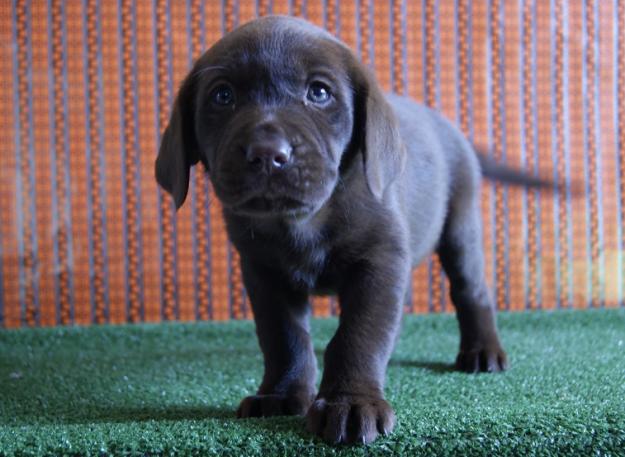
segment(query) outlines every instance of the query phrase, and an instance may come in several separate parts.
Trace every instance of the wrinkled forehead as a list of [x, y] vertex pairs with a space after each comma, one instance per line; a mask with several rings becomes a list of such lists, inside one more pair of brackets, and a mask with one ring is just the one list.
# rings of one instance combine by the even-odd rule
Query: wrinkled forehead
[[323, 69], [336, 72], [344, 67], [347, 48], [329, 33], [302, 20], [285, 17], [267, 17], [249, 23], [237, 29], [220, 40], [201, 58], [196, 68], [198, 72], [216, 75], [222, 74], [237, 75], [258, 80], [266, 79], [295, 80], [308, 72]]

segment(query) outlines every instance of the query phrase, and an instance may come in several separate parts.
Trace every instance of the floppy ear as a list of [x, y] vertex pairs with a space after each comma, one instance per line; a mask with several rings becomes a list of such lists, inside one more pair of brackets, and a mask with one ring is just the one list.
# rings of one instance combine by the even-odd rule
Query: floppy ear
[[161, 143], [155, 166], [156, 181], [168, 192], [173, 196], [177, 210], [185, 200], [188, 190], [190, 167], [199, 161], [199, 149], [195, 133], [195, 85], [192, 71], [183, 83], [177, 96], [169, 122], [162, 136]]
[[406, 154], [404, 145], [401, 140], [397, 121], [391, 107], [370, 70], [354, 59], [355, 63], [352, 70], [352, 81], [354, 85], [354, 138], [363, 155], [365, 176], [368, 187], [372, 193], [377, 199], [381, 199], [386, 189], [401, 172], [403, 168]]

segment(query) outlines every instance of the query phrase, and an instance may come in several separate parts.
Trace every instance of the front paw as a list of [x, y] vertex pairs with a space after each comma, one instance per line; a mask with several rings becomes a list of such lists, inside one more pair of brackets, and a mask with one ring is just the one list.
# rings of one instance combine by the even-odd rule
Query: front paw
[[307, 429], [331, 444], [348, 443], [359, 443], [366, 444], [374, 441], [379, 434], [389, 434], [395, 426], [395, 413], [389, 404], [383, 399], [379, 397], [360, 395], [337, 395], [325, 397], [321, 396], [316, 399], [308, 411], [307, 418]]
[[237, 418], [278, 416], [283, 415], [304, 415], [307, 411], [314, 398], [314, 395], [308, 394], [292, 394], [288, 395], [280, 394], [260, 394], [246, 397], [241, 402], [237, 411]]
[[508, 366], [507, 358], [506, 354], [499, 344], [491, 344], [465, 350], [461, 349], [457, 356], [455, 365], [457, 370], [470, 373], [487, 372], [500, 372], [506, 370]]

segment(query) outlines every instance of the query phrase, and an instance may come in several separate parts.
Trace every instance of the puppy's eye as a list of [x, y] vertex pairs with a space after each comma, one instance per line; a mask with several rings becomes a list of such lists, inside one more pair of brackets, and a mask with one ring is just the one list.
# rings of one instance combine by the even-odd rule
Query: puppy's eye
[[226, 106], [230, 105], [234, 103], [234, 92], [230, 85], [222, 84], [213, 89], [210, 95], [211, 101], [216, 104], [222, 106]]
[[323, 83], [317, 81], [310, 84], [307, 94], [307, 99], [314, 103], [319, 104], [324, 104], [331, 100], [332, 95], [330, 90], [328, 86]]

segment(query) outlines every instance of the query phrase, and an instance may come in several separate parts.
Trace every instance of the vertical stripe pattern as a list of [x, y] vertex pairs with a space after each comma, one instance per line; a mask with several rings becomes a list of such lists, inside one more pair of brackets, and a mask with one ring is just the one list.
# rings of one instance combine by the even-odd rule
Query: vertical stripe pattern
[[143, 306], [141, 294], [142, 280], [140, 269], [140, 230], [138, 213], [139, 195], [139, 182], [137, 170], [137, 157], [138, 151], [136, 137], [137, 132], [136, 117], [136, 84], [135, 36], [134, 25], [136, 21], [134, 9], [135, 5], [133, 0], [122, 0], [121, 7], [123, 71], [123, 141], [124, 149], [123, 153], [124, 179], [126, 253], [127, 297], [127, 319], [131, 322], [137, 322], [143, 319]]
[[[556, 28], [555, 37], [555, 85], [556, 139], [556, 149], [557, 163], [556, 168], [558, 181], [563, 182], [567, 179], [565, 150], [566, 146], [564, 139], [564, 118], [565, 114], [564, 103], [564, 25], [563, 0], [556, 0], [555, 5]], [[559, 290], [559, 306], [567, 307], [571, 304], [568, 295], [570, 280], [568, 258], [569, 249], [568, 242], [568, 226], [566, 196], [561, 194], [558, 198], [558, 234], [560, 283]]]
[[619, 267], [617, 271], [618, 282], [619, 286], [618, 291], [618, 300], [622, 303], [624, 299], [623, 291], [625, 288], [625, 227], [622, 226], [625, 224], [625, 0], [618, 0], [617, 7], [617, 16], [618, 20], [617, 25], [618, 36], [617, 43], [617, 112], [617, 144], [619, 177], [620, 213], [620, 232], [621, 236], [618, 244], [619, 250]]
[[586, 0], [586, 10], [585, 15], [587, 35], [586, 57], [587, 73], [587, 95], [586, 99], [587, 107], [587, 123], [586, 138], [587, 136], [589, 194], [590, 204], [590, 240], [591, 262], [590, 266], [591, 274], [591, 306], [598, 306], [602, 304], [601, 282], [600, 274], [601, 270], [599, 198], [601, 182], [598, 180], [599, 172], [598, 168], [599, 146], [597, 139], [597, 80], [596, 33], [596, 0]]
[[[194, 231], [197, 235], [195, 239], [197, 244], [197, 295], [197, 317], [202, 320], [211, 319], [210, 260], [210, 235], [209, 228], [210, 224], [208, 207], [210, 198], [208, 176], [200, 166], [195, 171], [195, 184], [196, 226]], [[193, 62], [201, 56], [204, 46], [204, 39], [202, 35], [202, 2], [198, 0], [192, 0], [191, 7], [192, 51]]]
[[[502, 70], [503, 64], [502, 39], [503, 33], [501, 21], [504, 5], [501, 0], [492, 0], [490, 15], [491, 49], [492, 93], [492, 108], [491, 106], [493, 141], [492, 148], [494, 161], [500, 162], [504, 157], [504, 124], [502, 108], [504, 104], [503, 80], [504, 76]], [[501, 309], [508, 308], [507, 291], [506, 258], [506, 238], [504, 188], [502, 184], [495, 182], [495, 257], [495, 289], [497, 305]]]
[[[526, 1], [523, 6], [523, 68], [523, 130], [525, 161], [525, 168], [529, 173], [534, 174], [537, 166], [535, 158], [536, 152], [536, 131], [535, 126], [536, 122], [535, 111], [535, 87], [533, 83], [533, 71], [535, 47], [535, 37], [533, 32], [535, 25], [535, 9], [532, 2]], [[537, 288], [538, 282], [537, 262], [538, 258], [538, 241], [537, 232], [538, 216], [537, 205], [538, 191], [528, 190], [526, 194], [527, 230], [526, 259], [527, 269], [527, 307], [531, 309], [537, 308], [538, 304]]]
[[[177, 318], [176, 308], [175, 259], [175, 225], [171, 198], [160, 191], [162, 195], [160, 201], [160, 210], [162, 245], [162, 314], [164, 319], [172, 320]], [[170, 93], [170, 71], [168, 16], [168, 0], [158, 0], [156, 7], [158, 76], [158, 112], [159, 132], [163, 132], [169, 119], [168, 115], [173, 98]]]
[[58, 275], [58, 292], [60, 307], [59, 323], [65, 325], [69, 324], [73, 321], [70, 302], [70, 268], [68, 258], [70, 225], [69, 203], [67, 197], [67, 177], [65, 173], [68, 158], [67, 129], [67, 95], [65, 91], [66, 83], [65, 76], [67, 59], [64, 40], [64, 19], [63, 2], [54, 0], [52, 4], [52, 32], [54, 92], [54, 137], [55, 151], [57, 227], [56, 228], [57, 263]]
[[94, 323], [105, 323], [108, 319], [108, 304], [107, 292], [108, 284], [105, 267], [105, 241], [106, 225], [104, 217], [104, 184], [102, 180], [102, 155], [101, 126], [102, 121], [101, 110], [101, 70], [99, 56], [101, 52], [98, 19], [100, 13], [99, 8], [99, 0], [88, 0], [87, 6], [88, 84], [88, 121], [89, 149], [90, 159], [89, 163], [90, 173], [90, 193], [91, 215], [89, 231], [90, 230], [92, 267], [91, 275], [92, 279], [92, 298], [94, 309]]
[[[437, 2], [434, 0], [425, 0], [425, 19], [424, 23], [425, 59], [425, 101], [428, 106], [437, 109], [439, 104], [438, 95], [437, 46], [436, 34], [437, 24]], [[432, 257], [430, 264], [430, 272], [429, 276], [430, 288], [430, 310], [435, 311], [440, 311], [442, 296], [441, 283], [440, 281], [442, 270], [440, 262], [437, 257]]]
[[19, 116], [19, 148], [17, 152], [20, 166], [19, 173], [20, 181], [17, 185], [21, 202], [18, 220], [18, 229], [21, 237], [19, 249], [21, 296], [21, 303], [14, 304], [22, 309], [22, 322], [29, 326], [36, 325], [38, 310], [36, 296], [36, 285], [37, 271], [34, 227], [36, 223], [36, 217], [33, 198], [35, 192], [32, 175], [32, 155], [31, 116], [31, 83], [30, 61], [29, 18], [29, 1], [23, 0], [17, 2], [15, 7], [17, 30], [18, 64]]
[[[368, 0], [223, 0], [219, 2], [155, 0], [151, 2], [86, 0], [76, 2], [15, 0], [0, 5], [0, 37], [13, 45], [1, 49], [0, 121], [3, 146], [0, 159], [0, 326], [251, 318], [251, 311], [243, 283], [238, 253], [227, 238], [221, 206], [201, 165], [192, 171], [188, 200], [177, 212], [169, 195], [158, 188], [152, 173], [159, 141], [169, 119], [176, 92], [192, 63], [225, 33], [256, 16], [290, 14], [310, 20], [345, 41], [376, 74], [383, 89], [405, 94], [442, 112], [466, 134], [472, 143], [491, 152], [494, 159], [570, 185], [557, 195], [485, 183], [482, 204], [487, 277], [500, 308], [514, 310], [563, 307], [623, 306], [625, 279], [625, 1], [547, 1], [393, 0], [387, 3]], [[414, 271], [408, 312], [447, 311], [446, 281], [438, 259], [434, 256]], [[341, 308], [334, 297], [312, 299], [315, 315], [339, 314]]]

